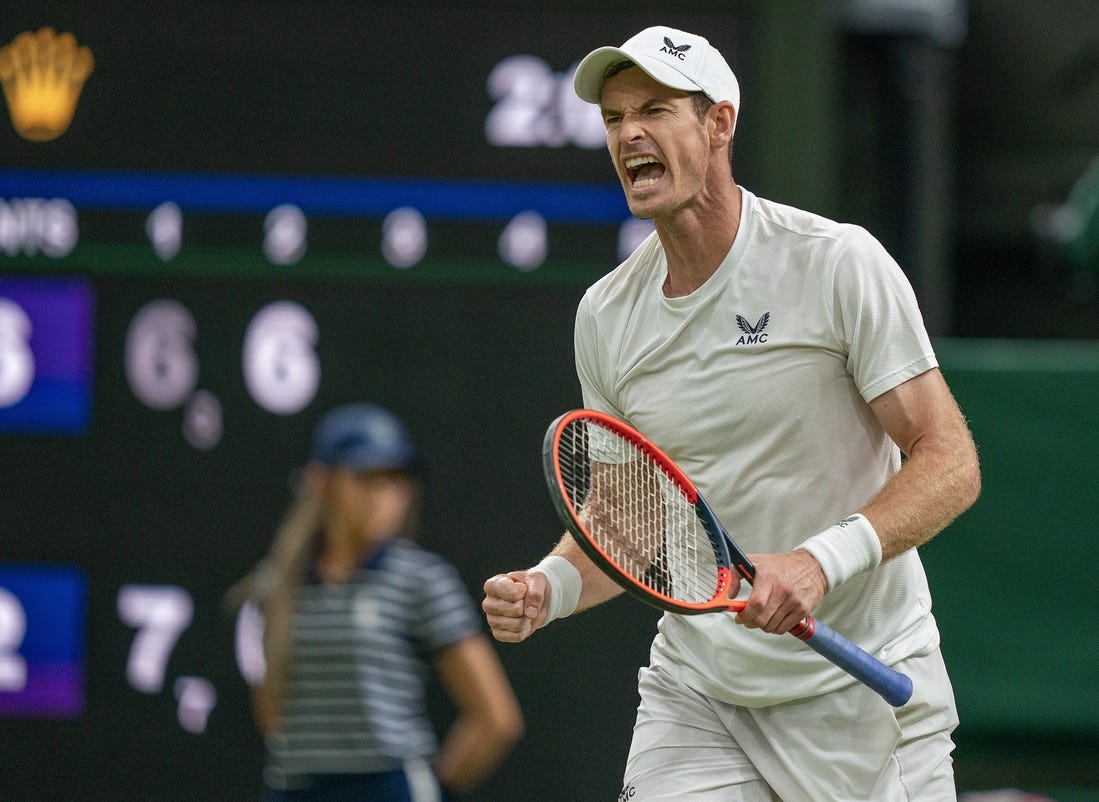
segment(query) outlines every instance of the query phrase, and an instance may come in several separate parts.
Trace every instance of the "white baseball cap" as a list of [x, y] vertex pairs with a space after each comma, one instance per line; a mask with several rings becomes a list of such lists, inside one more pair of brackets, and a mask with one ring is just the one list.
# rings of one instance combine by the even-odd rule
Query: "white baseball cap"
[[687, 92], [702, 91], [714, 102], [729, 101], [739, 113], [740, 93], [739, 84], [735, 75], [721, 54], [703, 37], [665, 26], [654, 26], [646, 29], [632, 37], [619, 47], [600, 47], [589, 53], [579, 64], [574, 76], [574, 90], [583, 101], [599, 104], [605, 72], [613, 64], [626, 60], [632, 61], [652, 78], [665, 86]]

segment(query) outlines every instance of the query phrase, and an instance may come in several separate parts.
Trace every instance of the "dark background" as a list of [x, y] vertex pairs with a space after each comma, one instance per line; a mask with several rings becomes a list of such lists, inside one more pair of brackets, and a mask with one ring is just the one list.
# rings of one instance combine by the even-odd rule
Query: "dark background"
[[[960, 34], [912, 20], [857, 12], [858, 3], [758, 2], [607, 4], [269, 2], [156, 4], [16, 2], [0, 14], [0, 46], [45, 24], [74, 34], [97, 59], [69, 131], [53, 142], [27, 143], [0, 117], [0, 169], [265, 175], [614, 185], [605, 152], [571, 146], [498, 148], [484, 142], [488, 71], [508, 54], [535, 53], [562, 74], [588, 51], [658, 22], [705, 34], [727, 55], [743, 86], [735, 171], [739, 181], [761, 195], [864, 225], [884, 241], [913, 279], [951, 381], [983, 449], [987, 488], [978, 508], [925, 549], [948, 659], [954, 658], [963, 725], [958, 734], [959, 788], [1027, 787], [1066, 799], [1092, 799], [1099, 728], [1092, 701], [1099, 661], [1058, 632], [1074, 623], [1096, 586], [1077, 557], [1093, 539], [1088, 449], [1073, 446], [1094, 436], [1095, 357], [1089, 342], [1099, 336], [1099, 302], [1084, 275], [1049, 249], [1032, 225], [1035, 207], [1062, 202], [1099, 147], [1099, 30], [1090, 0], [1037, 5], [1009, 0], [964, 3]], [[190, 215], [179, 257], [160, 263], [143, 238], [141, 209], [80, 209], [82, 242], [67, 259], [0, 253], [0, 275], [85, 277], [95, 291], [94, 392], [90, 426], [79, 434], [0, 434], [0, 458], [10, 478], [0, 485], [0, 563], [75, 565], [88, 577], [86, 710], [77, 720], [9, 718], [0, 725], [0, 798], [16, 800], [237, 800], [257, 798], [261, 757], [221, 595], [265, 551], [316, 417], [332, 405], [361, 398], [384, 403], [403, 417], [430, 460], [422, 541], [455, 561], [476, 599], [487, 575], [537, 562], [559, 534], [541, 479], [540, 438], [551, 418], [580, 402], [571, 353], [572, 314], [585, 286], [614, 264], [614, 226], [550, 226], [551, 256], [539, 270], [521, 275], [494, 256], [500, 222], [428, 221], [444, 232], [421, 266], [396, 272], [376, 255], [380, 220], [311, 220], [311, 251], [291, 268], [268, 266], [258, 248], [261, 216]], [[656, 615], [622, 598], [595, 612], [556, 624], [522, 646], [499, 648], [526, 713], [529, 733], [493, 780], [471, 799], [609, 800], [616, 795], [636, 703], [636, 669], [645, 663]], [[178, 300], [196, 319], [200, 385], [222, 404], [225, 434], [213, 449], [195, 449], [184, 439], [182, 410], [152, 411], [133, 396], [122, 371], [126, 331], [137, 310], [158, 297]], [[170, 684], [159, 694], [140, 694], [124, 678], [134, 631], [118, 618], [117, 591], [126, 584], [179, 585], [195, 600], [194, 620], [172, 652], [167, 675], [205, 677], [219, 694], [204, 734], [183, 731]], [[299, 302], [318, 321], [322, 381], [315, 400], [296, 415], [274, 416], [252, 401], [241, 376], [241, 341], [255, 312], [279, 299]], [[1048, 518], [1046, 503], [1070, 545], [1043, 534], [1041, 553], [990, 564], [981, 559], [1014, 539], [1029, 544]], [[1023, 646], [994, 634], [1012, 622], [1028, 634]], [[1054, 592], [1062, 603], [1051, 608], [1022, 598]], [[1006, 621], [970, 615], [979, 603]], [[1025, 341], [1051, 341], [1051, 350], [1027, 351]]]

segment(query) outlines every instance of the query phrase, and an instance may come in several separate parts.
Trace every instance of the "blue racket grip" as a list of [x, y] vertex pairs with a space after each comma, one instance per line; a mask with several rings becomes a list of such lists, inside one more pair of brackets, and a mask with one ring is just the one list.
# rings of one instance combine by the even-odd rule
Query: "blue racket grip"
[[894, 707], [900, 707], [907, 703], [912, 695], [913, 685], [910, 677], [886, 665], [819, 620], [808, 617], [792, 633], [821, 655], [835, 664], [879, 694]]

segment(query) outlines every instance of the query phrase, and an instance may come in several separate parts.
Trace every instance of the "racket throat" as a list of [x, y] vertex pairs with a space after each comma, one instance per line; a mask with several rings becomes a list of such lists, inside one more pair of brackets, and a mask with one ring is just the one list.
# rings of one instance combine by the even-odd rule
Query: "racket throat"
[[733, 588], [734, 584], [734, 574], [727, 566], [719, 566], [717, 573], [717, 586], [714, 594], [713, 599], [728, 599]]

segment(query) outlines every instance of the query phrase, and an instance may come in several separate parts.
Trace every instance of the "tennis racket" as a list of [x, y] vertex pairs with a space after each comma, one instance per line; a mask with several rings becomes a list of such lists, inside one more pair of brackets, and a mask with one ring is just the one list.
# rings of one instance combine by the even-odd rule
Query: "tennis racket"
[[[664, 452], [632, 427], [604, 413], [582, 409], [563, 414], [550, 425], [544, 438], [543, 467], [552, 500], [563, 523], [592, 561], [627, 591], [654, 606], [673, 613], [694, 614], [743, 610], [746, 602], [728, 598], [736, 572], [751, 583], [755, 567], [734, 542], [690, 480]], [[790, 633], [882, 696], [896, 708], [906, 703], [912, 694], [912, 679], [884, 664], [823, 623], [807, 615]]]

